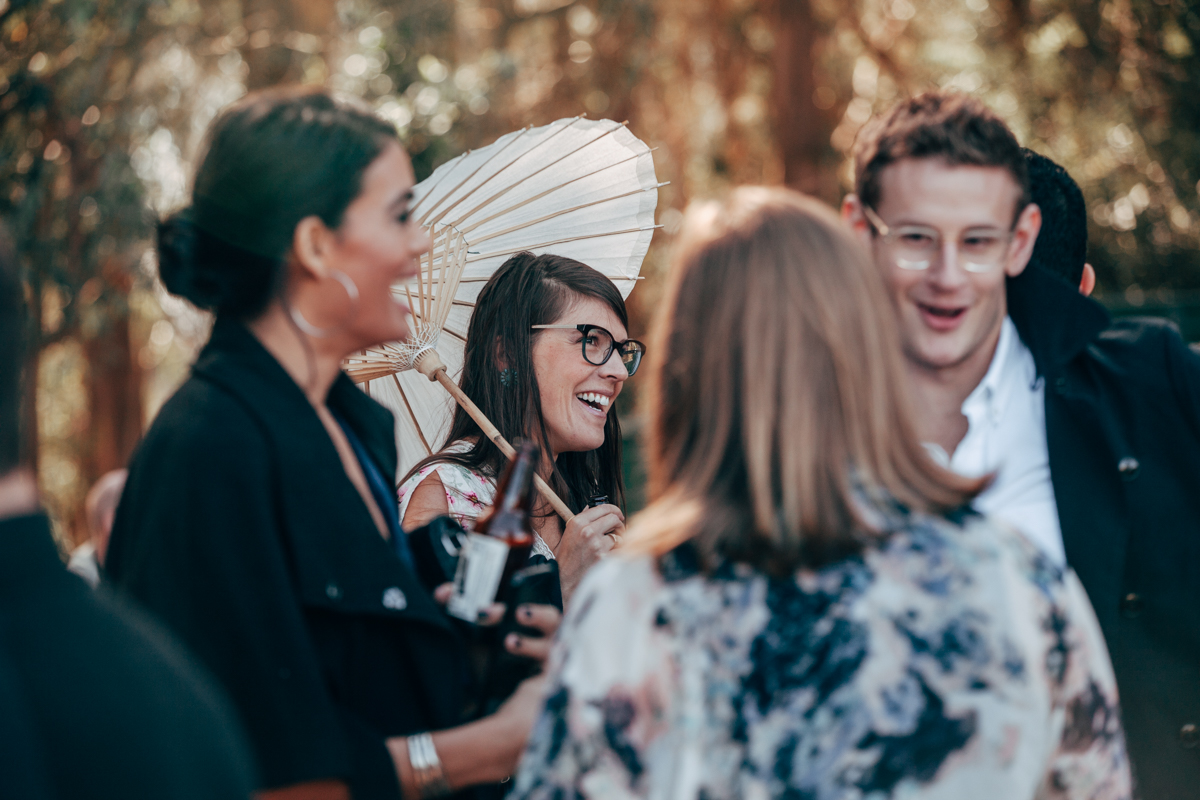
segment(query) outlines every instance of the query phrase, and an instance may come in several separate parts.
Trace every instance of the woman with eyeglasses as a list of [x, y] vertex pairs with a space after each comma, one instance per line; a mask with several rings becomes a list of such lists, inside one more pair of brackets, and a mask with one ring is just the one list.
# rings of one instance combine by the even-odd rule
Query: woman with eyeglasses
[[[626, 379], [636, 372], [646, 347], [628, 338], [626, 305], [615, 285], [598, 271], [570, 258], [524, 252], [511, 257], [490, 279], [478, 297], [466, 342], [461, 386], [509, 441], [521, 438], [539, 443], [543, 456], [540, 474], [577, 515], [566, 525], [547, 505], [534, 511], [535, 555], [557, 561], [564, 600], [568, 599], [582, 574], [605, 552], [611, 549], [624, 531], [624, 486], [621, 469], [621, 434], [615, 404]], [[507, 459], [461, 408], [456, 411], [443, 449], [418, 463], [403, 480], [398, 493], [404, 529], [412, 530], [446, 513], [467, 526], [492, 502], [496, 481]]]
[[620, 551], [589, 572], [565, 618], [550, 659], [545, 705], [507, 800], [665, 800], [936, 800], [1128, 800], [1131, 792], [1115, 682], [1098, 624], [1078, 579], [1017, 533], [970, 511], [969, 502], [988, 480], [962, 478], [936, 466], [917, 438], [903, 384], [896, 322], [878, 269], [829, 207], [786, 189], [741, 188], [724, 201], [696, 205], [685, 217], [656, 325], [645, 395], [650, 505], [633, 520]]

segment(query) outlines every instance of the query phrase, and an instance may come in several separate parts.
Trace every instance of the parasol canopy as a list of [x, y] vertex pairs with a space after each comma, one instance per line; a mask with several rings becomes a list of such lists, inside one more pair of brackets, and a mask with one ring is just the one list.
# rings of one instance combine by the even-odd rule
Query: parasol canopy
[[[607, 275], [626, 298], [634, 286], [653, 234], [658, 187], [650, 149], [621, 123], [576, 117], [507, 134], [489, 146], [468, 152], [444, 164], [415, 187], [411, 213], [429, 232], [433, 244], [413, 282], [392, 287], [412, 308], [413, 324], [410, 340], [371, 348], [345, 360], [346, 371], [370, 395], [395, 413], [400, 475], [443, 444], [455, 409], [449, 390], [479, 423], [478, 409], [458, 389], [467, 331], [477, 297], [487, 280], [509, 257], [519, 252], [551, 253], [576, 259]], [[434, 385], [436, 371], [445, 364], [444, 387]], [[480, 424], [491, 439], [489, 425]]]

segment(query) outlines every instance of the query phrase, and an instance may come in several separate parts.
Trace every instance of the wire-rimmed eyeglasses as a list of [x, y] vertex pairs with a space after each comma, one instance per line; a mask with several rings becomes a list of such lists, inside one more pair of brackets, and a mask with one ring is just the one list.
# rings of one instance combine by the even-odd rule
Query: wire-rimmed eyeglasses
[[582, 353], [586, 362], [595, 366], [601, 366], [608, 362], [614, 351], [619, 353], [622, 362], [629, 376], [635, 374], [646, 351], [645, 344], [632, 339], [617, 343], [612, 334], [601, 326], [589, 324], [565, 325], [531, 325], [533, 329], [577, 330], [582, 334], [581, 341]]
[[[867, 220], [884, 243], [893, 263], [902, 270], [925, 270], [942, 255], [943, 235], [939, 230], [930, 226], [910, 224], [892, 228], [885, 223], [874, 210], [864, 204], [862, 208]], [[977, 274], [989, 273], [1003, 262], [1015, 232], [986, 227], [968, 229], [960, 236], [957, 249], [959, 265], [966, 271]]]

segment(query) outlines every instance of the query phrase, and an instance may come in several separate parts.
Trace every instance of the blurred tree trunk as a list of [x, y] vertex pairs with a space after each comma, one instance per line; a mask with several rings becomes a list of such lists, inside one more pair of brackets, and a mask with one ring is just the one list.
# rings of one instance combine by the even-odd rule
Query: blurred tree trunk
[[141, 392], [142, 372], [132, 345], [128, 317], [111, 320], [103, 332], [84, 341], [84, 349], [89, 369], [88, 393], [91, 423], [88, 433], [89, 445], [86, 450], [83, 465], [90, 484], [106, 472], [126, 466], [141, 435], [143, 416]]
[[21, 411], [23, 416], [21, 433], [23, 438], [21, 454], [23, 460], [37, 475], [40, 458], [40, 429], [38, 417], [38, 393], [40, 350], [37, 344], [41, 328], [41, 305], [40, 286], [37, 281], [30, 281], [30, 299], [26, 329], [26, 361], [22, 376], [23, 384], [22, 389], [24, 397]]
[[815, 105], [814, 49], [818, 42], [819, 33], [809, 0], [774, 0], [770, 10], [775, 32], [774, 61], [774, 79], [771, 104], [777, 141], [784, 166], [784, 181], [789, 187], [836, 203], [835, 153], [829, 144], [834, 122]]

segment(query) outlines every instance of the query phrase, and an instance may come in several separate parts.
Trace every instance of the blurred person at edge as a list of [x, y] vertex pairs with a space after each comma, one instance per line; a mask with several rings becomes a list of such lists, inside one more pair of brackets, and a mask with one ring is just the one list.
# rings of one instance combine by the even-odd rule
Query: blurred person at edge
[[105, 557], [116, 510], [127, 476], [127, 470], [119, 469], [104, 474], [89, 491], [85, 499], [85, 516], [90, 539], [72, 551], [68, 563], [68, 569], [78, 575], [94, 588], [99, 585]]
[[227, 700], [166, 633], [140, 613], [90, 589], [64, 567], [38, 500], [34, 470], [20, 458], [21, 373], [26, 325], [25, 292], [17, 273], [17, 263], [6, 230], [0, 225], [0, 797], [24, 800], [79, 800], [119, 798], [134, 800], [246, 800], [254, 785], [244, 742]]
[[[612, 281], [589, 266], [565, 257], [523, 252], [506, 261], [480, 292], [468, 331], [461, 385], [509, 442], [521, 438], [538, 442], [545, 455], [539, 473], [577, 514], [567, 525], [543, 502], [532, 514], [536, 535], [532, 559], [557, 560], [563, 597], [568, 599], [584, 572], [616, 543], [624, 529], [621, 435], [615, 403], [625, 381], [640, 362], [645, 347], [627, 337], [628, 315], [624, 301]], [[404, 527], [410, 531], [448, 512], [466, 527], [492, 502], [496, 481], [507, 460], [463, 409], [457, 407], [445, 446], [414, 466], [402, 482], [398, 494]], [[585, 508], [593, 495], [607, 495], [613, 502]], [[584, 332], [578, 325], [596, 326]]]
[[[414, 175], [392, 125], [316, 90], [275, 89], [249, 95], [224, 111], [213, 124], [193, 182], [192, 205], [159, 223], [159, 268], [167, 289], [216, 314], [212, 335], [183, 386], [164, 406], [134, 455], [105, 564], [112, 582], [167, 622], [224, 684], [248, 729], [261, 774], [260, 799], [425, 797], [502, 779], [512, 772], [535, 715], [541, 678], [527, 680], [493, 716], [467, 721], [469, 666], [462, 641], [438, 602], [419, 584], [393, 502], [396, 456], [392, 415], [356, 388], [340, 369], [344, 357], [367, 346], [408, 337], [407, 309], [388, 288], [414, 275], [429, 238], [409, 216]], [[549, 608], [530, 623], [549, 632], [557, 625], [557, 612]]]
[[919, 441], [903, 386], [898, 330], [880, 274], [832, 209], [785, 189], [742, 188], [723, 201], [692, 208], [685, 219], [651, 344], [646, 415], [650, 505], [633, 520], [621, 550], [588, 573], [565, 620], [550, 660], [548, 698], [516, 780], [513, 798], [967, 798], [997, 800], [1130, 798], [1130, 784], [1114, 681], [1099, 628], [1078, 580], [1017, 533], [972, 511], [968, 504], [988, 479], [960, 477], [936, 465]]
[[[1066, 563], [1080, 576], [1104, 633], [1121, 692], [1123, 719], [1138, 792], [1146, 800], [1196, 798], [1200, 789], [1200, 622], [1200, 358], [1188, 349], [1173, 326], [1159, 319], [1110, 320], [1103, 307], [1080, 292], [1095, 282], [1085, 264], [1087, 212], [1080, 196], [1065, 202], [1053, 199], [1052, 176], [1034, 164], [1034, 196], [1049, 207], [1032, 202], [1027, 158], [1004, 122], [974, 99], [950, 93], [931, 93], [903, 102], [864, 128], [856, 145], [856, 192], [843, 203], [843, 213], [871, 251], [888, 284], [900, 321], [907, 383], [916, 403], [918, 434], [959, 474], [997, 476], [974, 506], [1021, 529], [1057, 563]], [[1034, 242], [1048, 236], [1041, 254]]]

